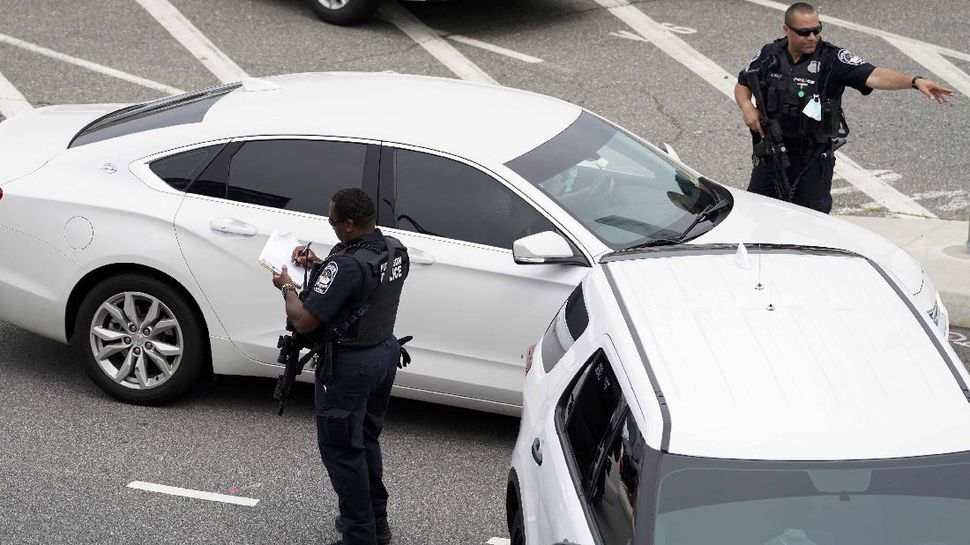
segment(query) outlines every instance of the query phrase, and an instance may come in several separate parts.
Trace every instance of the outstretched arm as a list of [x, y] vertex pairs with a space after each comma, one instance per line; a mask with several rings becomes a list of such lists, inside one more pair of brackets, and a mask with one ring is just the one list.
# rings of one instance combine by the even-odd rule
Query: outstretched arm
[[[879, 90], [900, 90], [910, 88], [912, 84], [912, 77], [890, 69], [880, 67], [873, 70], [866, 81], [868, 87]], [[927, 97], [941, 104], [948, 103], [947, 97], [952, 96], [953, 91], [932, 80], [920, 77], [914, 82], [917, 89]]]

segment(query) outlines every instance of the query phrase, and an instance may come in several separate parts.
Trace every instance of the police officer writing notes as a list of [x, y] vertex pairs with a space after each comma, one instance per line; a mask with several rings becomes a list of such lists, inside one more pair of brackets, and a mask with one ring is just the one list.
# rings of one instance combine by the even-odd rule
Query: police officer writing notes
[[376, 227], [376, 211], [372, 199], [360, 189], [343, 189], [334, 195], [329, 208], [329, 221], [340, 241], [325, 260], [320, 261], [310, 248], [298, 247], [293, 252], [294, 262], [314, 266], [306, 286], [300, 294], [285, 269], [273, 278], [273, 284], [283, 291], [288, 319], [297, 333], [310, 338], [314, 345], [332, 343], [316, 368], [316, 421], [320, 454], [338, 498], [340, 514], [335, 523], [346, 545], [369, 545], [390, 543], [391, 534], [387, 519], [387, 492], [382, 479], [382, 456], [378, 441], [402, 349], [393, 333], [401, 292], [410, 267], [407, 249], [396, 239], [384, 236]]
[[[841, 98], [845, 87], [850, 87], [867, 96], [873, 89], [886, 90], [916, 89], [927, 97], [944, 104], [953, 91], [931, 80], [873, 66], [847, 50], [821, 40], [822, 25], [816, 9], [805, 3], [794, 3], [786, 10], [783, 28], [785, 36], [762, 47], [739, 77], [735, 90], [735, 98], [742, 112], [745, 125], [752, 131], [754, 143], [753, 168], [748, 191], [786, 200], [826, 213], [832, 209], [831, 184], [835, 160], [833, 151], [845, 141], [848, 130], [841, 108]], [[766, 140], [764, 127], [774, 121], [783, 141], [773, 146], [771, 133]], [[789, 195], [780, 195], [782, 174], [787, 173]], [[780, 168], [775, 162], [781, 160], [779, 149], [786, 151], [785, 168]], [[751, 101], [753, 96], [763, 95], [765, 104], [756, 106]], [[759, 82], [759, 88], [752, 89], [753, 80]], [[768, 120], [762, 119], [762, 112], [767, 112]]]

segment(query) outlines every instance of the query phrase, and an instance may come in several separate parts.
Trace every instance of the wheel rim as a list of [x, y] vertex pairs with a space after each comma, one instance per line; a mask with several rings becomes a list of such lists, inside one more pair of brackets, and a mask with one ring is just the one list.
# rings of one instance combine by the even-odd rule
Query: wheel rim
[[338, 10], [344, 8], [351, 0], [317, 0], [321, 6], [327, 9], [334, 10]]
[[156, 388], [166, 382], [176, 373], [183, 355], [184, 339], [179, 323], [172, 311], [158, 298], [141, 292], [124, 292], [111, 297], [102, 304], [95, 313], [89, 331], [90, 344], [93, 355], [100, 369], [117, 384], [135, 390], [148, 390]]

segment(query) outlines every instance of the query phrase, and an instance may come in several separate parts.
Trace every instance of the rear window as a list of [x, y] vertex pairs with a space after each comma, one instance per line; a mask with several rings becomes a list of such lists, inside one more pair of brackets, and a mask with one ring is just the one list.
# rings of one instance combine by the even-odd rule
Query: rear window
[[149, 130], [177, 125], [201, 122], [209, 108], [223, 96], [240, 87], [241, 83], [237, 82], [161, 99], [151, 102], [129, 106], [106, 115], [89, 124], [76, 135], [68, 147], [70, 148]]
[[561, 359], [565, 353], [575, 342], [587, 328], [589, 319], [583, 296], [582, 286], [580, 284], [571, 294], [564, 305], [556, 315], [547, 329], [541, 343], [543, 367], [546, 372], [551, 371]]
[[184, 191], [188, 186], [211, 161], [226, 144], [218, 144], [216, 145], [203, 147], [180, 153], [154, 161], [150, 165], [151, 170], [160, 178], [176, 190]]

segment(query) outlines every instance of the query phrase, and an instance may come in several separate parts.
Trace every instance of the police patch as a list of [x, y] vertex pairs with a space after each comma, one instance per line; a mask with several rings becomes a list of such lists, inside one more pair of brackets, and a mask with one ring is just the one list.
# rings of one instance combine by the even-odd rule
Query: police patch
[[840, 49], [838, 53], [838, 57], [839, 61], [845, 64], [853, 66], [857, 66], [863, 64], [865, 61], [856, 55], [850, 52], [846, 49]]
[[325, 294], [331, 285], [337, 273], [338, 269], [337, 263], [334, 261], [330, 261], [325, 267], [318, 278], [313, 288], [313, 291], [319, 294]]
[[820, 62], [815, 60], [814, 60], [809, 63], [807, 69], [809, 72], [814, 74], [819, 72], [820, 66]]
[[761, 55], [761, 50], [760, 48], [750, 60], [747, 66], [746, 70], [750, 70], [752, 69], [752, 65]]

